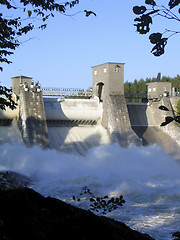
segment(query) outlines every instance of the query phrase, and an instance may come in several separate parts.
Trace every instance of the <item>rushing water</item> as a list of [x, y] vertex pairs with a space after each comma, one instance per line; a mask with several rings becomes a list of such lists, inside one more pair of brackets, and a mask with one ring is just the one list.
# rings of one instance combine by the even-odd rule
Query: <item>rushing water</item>
[[85, 156], [80, 156], [73, 154], [67, 154], [58, 152], [54, 150], [41, 150], [39, 147], [27, 148], [20, 143], [14, 145], [4, 144], [0, 146], [0, 170], [12, 170], [23, 174], [31, 178], [33, 183], [31, 187], [46, 196], [51, 196], [59, 198], [77, 205], [83, 208], [89, 208], [89, 202], [85, 200], [81, 202], [75, 203], [71, 201], [73, 195], [77, 195], [81, 192], [83, 187], [87, 186], [95, 196], [118, 196], [122, 194], [126, 202], [123, 206], [107, 215], [109, 217], [122, 221], [131, 227], [138, 230], [149, 234], [157, 240], [166, 240], [171, 239], [171, 233], [180, 230], [180, 161], [172, 158], [172, 156], [165, 154], [161, 148], [156, 145], [145, 147], [137, 147], [133, 146], [129, 149], [121, 148], [118, 144], [110, 145], [103, 145], [90, 149]]

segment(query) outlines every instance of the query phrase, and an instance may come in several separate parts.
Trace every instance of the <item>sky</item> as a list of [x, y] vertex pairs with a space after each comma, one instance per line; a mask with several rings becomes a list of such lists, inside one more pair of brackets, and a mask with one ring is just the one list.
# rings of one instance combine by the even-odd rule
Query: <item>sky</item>
[[[109, 62], [125, 63], [125, 81], [131, 82], [143, 78], [152, 77], [156, 77], [159, 72], [164, 76], [174, 77], [180, 73], [180, 65], [179, 56], [180, 50], [178, 47], [180, 36], [176, 35], [170, 39], [166, 47], [166, 53], [160, 57], [156, 57], [150, 53], [153, 46], [149, 41], [148, 35], [140, 35], [133, 24], [135, 16], [132, 10], [134, 5], [143, 5], [144, 0], [80, 0], [80, 4], [66, 14], [72, 14], [85, 9], [94, 11], [98, 16], [91, 15], [87, 18], [83, 12], [72, 17], [59, 14], [55, 14], [55, 17], [47, 21], [47, 28], [44, 30], [34, 30], [26, 36], [22, 38], [22, 43], [20, 47], [16, 49], [14, 55], [10, 58], [13, 63], [9, 65], [3, 65], [4, 69], [0, 74], [0, 80], [1, 84], [11, 87], [11, 78], [20, 74], [33, 78], [34, 82], [39, 81], [42, 87], [53, 87], [82, 88], [86, 89], [92, 86], [92, 66]], [[179, 29], [176, 23], [163, 19], [153, 18], [152, 32], [163, 32], [165, 28], [176, 30]], [[164, 0], [158, 1], [164, 3]]]

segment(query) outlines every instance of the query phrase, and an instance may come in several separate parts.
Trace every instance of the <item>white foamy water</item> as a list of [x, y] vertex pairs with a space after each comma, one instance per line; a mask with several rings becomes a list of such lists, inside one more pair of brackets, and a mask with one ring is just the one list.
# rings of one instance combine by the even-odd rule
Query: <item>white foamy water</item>
[[[122, 148], [117, 145], [105, 145], [93, 148], [87, 152], [86, 156], [81, 156], [59, 153], [54, 150], [41, 150], [39, 147], [27, 148], [21, 144], [11, 145], [5, 144], [0, 146], [0, 170], [10, 170], [21, 173], [31, 178], [33, 182], [32, 188], [47, 196], [52, 196], [69, 202], [73, 195], [77, 195], [82, 191], [82, 187], [88, 186], [96, 196], [105, 196], [103, 195], [116, 196], [123, 195], [126, 202], [124, 206], [108, 214], [107, 216], [121, 221], [133, 228], [149, 234], [156, 239], [171, 239], [171, 232], [180, 231], [180, 164], [179, 160], [174, 160], [171, 156], [167, 155], [157, 145], [146, 147], [132, 147], [128, 149]], [[77, 204], [81, 207], [88, 208], [90, 204], [85, 201]]]

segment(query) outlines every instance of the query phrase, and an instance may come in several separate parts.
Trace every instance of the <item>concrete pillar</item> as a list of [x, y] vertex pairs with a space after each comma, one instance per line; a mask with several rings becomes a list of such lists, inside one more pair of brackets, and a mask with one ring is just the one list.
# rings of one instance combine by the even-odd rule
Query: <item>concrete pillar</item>
[[102, 124], [107, 130], [112, 142], [118, 142], [121, 146], [126, 147], [134, 143], [140, 146], [141, 142], [137, 136], [131, 128], [129, 116], [125, 99], [124, 92], [124, 63], [107, 63], [96, 66], [92, 67], [93, 71], [93, 96], [99, 98], [103, 105]]

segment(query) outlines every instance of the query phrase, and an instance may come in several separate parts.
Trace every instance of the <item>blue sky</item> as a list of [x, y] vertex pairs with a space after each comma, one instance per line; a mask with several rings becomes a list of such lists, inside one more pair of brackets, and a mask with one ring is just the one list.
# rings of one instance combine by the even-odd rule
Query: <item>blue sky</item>
[[[80, 0], [80, 4], [72, 10], [67, 13], [71, 14], [85, 9], [95, 11], [98, 17], [91, 16], [86, 18], [83, 13], [78, 14], [73, 17], [68, 17], [61, 14], [55, 14], [55, 17], [48, 21], [47, 29], [43, 31], [39, 30], [35, 30], [22, 39], [22, 42], [31, 38], [33, 39], [23, 43], [15, 52], [11, 59], [13, 63], [10, 65], [4, 65], [4, 71], [0, 73], [0, 80], [3, 85], [11, 86], [11, 77], [19, 75], [20, 69], [23, 75], [33, 77], [34, 81], [39, 81], [43, 87], [76, 87], [86, 89], [92, 85], [92, 66], [108, 62], [116, 62], [125, 63], [125, 81], [133, 81], [136, 79], [151, 77], [156, 77], [159, 71], [164, 75], [173, 77], [180, 73], [179, 48], [178, 49], [180, 36], [177, 35], [170, 39], [166, 47], [166, 53], [162, 56], [157, 58], [150, 53], [152, 46], [148, 39], [148, 35], [141, 35], [137, 33], [133, 23], [135, 16], [132, 11], [133, 5], [141, 5], [145, 2], [141, 0]], [[179, 26], [163, 19], [159, 20], [157, 18], [152, 20], [157, 24], [152, 25], [152, 32], [162, 31], [166, 28], [177, 30]], [[164, 0], [159, 1], [164, 3]]]

